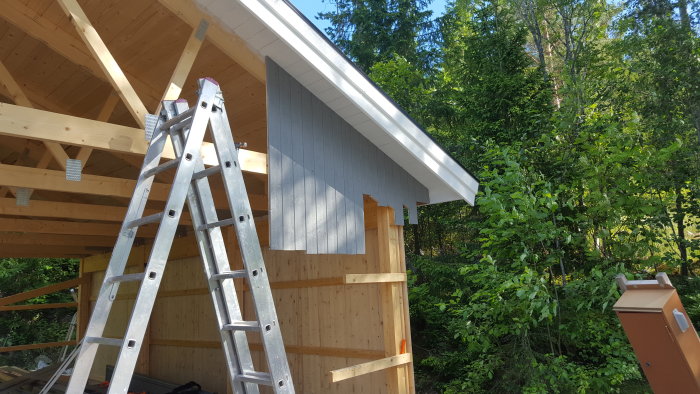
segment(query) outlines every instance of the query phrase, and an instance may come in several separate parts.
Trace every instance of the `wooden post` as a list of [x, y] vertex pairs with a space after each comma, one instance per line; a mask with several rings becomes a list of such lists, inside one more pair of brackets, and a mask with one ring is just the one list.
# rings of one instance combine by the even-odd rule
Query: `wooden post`
[[[398, 282], [380, 284], [384, 337], [385, 357], [397, 356], [403, 352], [409, 352], [411, 340], [408, 324], [408, 308], [406, 283]], [[403, 250], [402, 227], [393, 224], [394, 218], [393, 208], [388, 207], [376, 207], [378, 254], [380, 271], [384, 273], [405, 273], [405, 266], [403, 258]], [[412, 362], [387, 369], [389, 393], [414, 393]]]
[[78, 313], [76, 337], [79, 342], [84, 337], [89, 321], [91, 307], [90, 300], [92, 281], [92, 273], [84, 271], [84, 259], [80, 259], [80, 271], [79, 275], [81, 279], [81, 283], [79, 287], [78, 308]]

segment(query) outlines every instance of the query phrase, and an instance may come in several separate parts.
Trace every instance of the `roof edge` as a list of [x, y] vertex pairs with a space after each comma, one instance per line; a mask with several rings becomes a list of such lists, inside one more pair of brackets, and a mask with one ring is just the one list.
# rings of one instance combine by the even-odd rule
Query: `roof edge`
[[[450, 156], [361, 71], [354, 66], [325, 36], [291, 5], [283, 0], [237, 0], [283, 41], [322, 75], [326, 80], [340, 91], [374, 122], [384, 130], [388, 136], [441, 180], [445, 190], [431, 190], [431, 203], [450, 201], [452, 195], [473, 205], [478, 187], [478, 182], [472, 175]], [[384, 144], [380, 149], [389, 144]]]

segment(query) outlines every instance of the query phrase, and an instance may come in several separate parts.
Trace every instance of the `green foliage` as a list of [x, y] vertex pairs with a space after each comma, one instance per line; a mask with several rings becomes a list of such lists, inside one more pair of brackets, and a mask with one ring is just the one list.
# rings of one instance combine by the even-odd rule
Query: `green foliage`
[[[475, 209], [456, 202], [421, 208], [421, 224], [407, 228], [406, 239], [411, 271], [410, 296], [417, 379], [420, 392], [649, 392], [630, 346], [611, 307], [619, 296], [613, 280], [620, 271], [645, 278], [661, 270], [684, 275], [672, 277], [693, 321], [700, 322], [700, 284], [688, 275], [700, 260], [699, 203], [700, 130], [698, 40], [693, 18], [675, 20], [681, 3], [631, 3], [623, 5], [598, 1], [456, 1], [438, 24], [441, 37], [437, 68], [426, 70], [411, 56], [376, 58], [366, 66], [372, 78], [420, 122], [467, 168], [478, 169], [481, 186]], [[357, 38], [365, 27], [359, 24], [353, 26]]]
[[[60, 341], [65, 339], [75, 308], [12, 311], [0, 313], [0, 346], [9, 346]], [[0, 259], [0, 298], [71, 279], [77, 277], [79, 264], [77, 260], [59, 259]], [[26, 368], [35, 368], [34, 358], [41, 354], [47, 355], [55, 362], [63, 349], [57, 348], [28, 351], [13, 352], [0, 354], [0, 365], [13, 365]], [[68, 291], [61, 291], [24, 301], [19, 304], [40, 304], [73, 302], [73, 298]]]
[[[417, 32], [426, 32], [425, 2], [388, 0], [334, 1], [338, 11], [324, 15], [333, 25], [328, 32], [353, 59], [460, 162], [477, 173], [481, 183], [476, 208], [458, 202], [422, 207], [420, 224], [406, 228], [409, 269], [409, 291], [418, 391], [423, 392], [468, 393], [491, 392], [563, 393], [586, 392], [650, 392], [621, 326], [611, 308], [619, 296], [614, 279], [619, 272], [642, 279], [663, 270], [671, 274], [692, 321], [700, 324], [700, 283], [696, 277], [700, 256], [700, 74], [697, 2], [631, 0], [625, 3], [590, 0], [454, 0], [445, 15], [435, 23], [440, 38], [431, 44], [421, 43]], [[404, 15], [394, 13], [399, 3], [411, 10]]]
[[406, 59], [415, 64], [420, 63], [421, 68], [427, 67], [430, 62], [429, 50], [426, 46], [426, 34], [429, 34], [431, 12], [426, 10], [429, 0], [365, 0], [361, 1], [341, 0], [328, 0], [336, 9], [332, 12], [320, 13], [318, 17], [329, 21], [331, 25], [326, 31], [330, 38], [361, 68], [367, 73], [375, 63], [390, 60], [395, 54]]

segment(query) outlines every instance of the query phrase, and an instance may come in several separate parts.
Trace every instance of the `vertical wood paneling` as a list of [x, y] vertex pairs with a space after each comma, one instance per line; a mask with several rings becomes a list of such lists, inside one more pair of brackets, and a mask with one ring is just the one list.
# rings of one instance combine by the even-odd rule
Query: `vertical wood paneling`
[[332, 185], [335, 184], [334, 174], [334, 167], [337, 163], [337, 159], [333, 155], [332, 149], [333, 145], [333, 140], [332, 131], [334, 126], [333, 119], [330, 112], [322, 111], [323, 123], [323, 129], [321, 129], [323, 145], [322, 149], [325, 157], [324, 176], [326, 183], [326, 227], [328, 239], [328, 253], [337, 254], [337, 228], [335, 212], [336, 206], [335, 190]]
[[328, 244], [328, 230], [326, 214], [326, 186], [324, 174], [325, 169], [324, 142], [322, 138], [323, 123], [322, 114], [323, 110], [320, 101], [314, 96], [311, 97], [312, 109], [311, 115], [313, 122], [313, 130], [314, 136], [313, 140], [314, 146], [315, 174], [316, 202], [317, 222], [316, 220], [317, 234], [317, 249], [319, 254], [328, 253], [329, 249]]
[[294, 250], [296, 245], [295, 241], [294, 218], [294, 183], [293, 172], [294, 164], [291, 157], [293, 149], [292, 143], [294, 137], [298, 135], [292, 127], [289, 127], [291, 120], [291, 105], [293, 105], [291, 98], [291, 80], [284, 73], [280, 68], [279, 73], [280, 78], [279, 83], [279, 101], [280, 115], [276, 120], [280, 123], [278, 129], [282, 137], [279, 149], [282, 153], [281, 172], [278, 176], [281, 176], [282, 212], [276, 213], [282, 215], [283, 235], [283, 244], [284, 250]]
[[[356, 196], [355, 187], [355, 179], [354, 172], [352, 167], [353, 163], [349, 161], [343, 161], [344, 168], [345, 184], [345, 206], [346, 236], [346, 253], [351, 254], [357, 253], [357, 249], [356, 240], [357, 238], [355, 230], [356, 213], [353, 206], [354, 204], [354, 197]], [[346, 124], [344, 124], [343, 131], [343, 145], [346, 149], [353, 150], [352, 139], [353, 130]]]
[[268, 75], [268, 131], [270, 170], [269, 174], [271, 238], [271, 249], [304, 250], [312, 254], [360, 254], [365, 252], [363, 201], [363, 195], [370, 195], [382, 205], [394, 208], [394, 222], [398, 225], [404, 222], [404, 207], [408, 207], [411, 223], [417, 219], [416, 202], [428, 202], [428, 190], [279, 66], [267, 59]]
[[295, 106], [290, 105], [291, 135], [292, 148], [293, 182], [293, 200], [294, 213], [294, 250], [306, 250], [306, 236], [301, 237], [296, 234], [307, 234], [306, 230], [305, 193], [304, 189], [305, 183], [303, 144], [307, 143], [303, 135], [302, 119], [303, 115], [302, 98], [302, 87], [297, 81], [292, 79], [290, 82], [290, 103], [296, 103]]
[[[281, 145], [281, 123], [279, 119], [280, 113], [280, 89], [269, 89], [267, 96], [268, 138], [268, 160], [269, 172], [268, 183], [270, 210], [270, 244], [271, 248], [277, 250], [284, 249], [283, 240], [282, 190], [281, 177], [282, 170], [281, 163], [281, 153], [279, 149]], [[267, 67], [267, 80], [269, 84], [279, 86], [279, 68], [275, 67]]]
[[[309, 253], [314, 254], [318, 253], [317, 238], [317, 225], [315, 173], [316, 169], [314, 153], [315, 149], [314, 145], [315, 141], [313, 131], [314, 125], [314, 121], [313, 117], [302, 116], [302, 128], [304, 164], [303, 162], [304, 178], [305, 220], [306, 232], [306, 249]], [[304, 94], [302, 97], [302, 109], [301, 113], [312, 113], [312, 96]]]
[[343, 127], [342, 120], [337, 116], [331, 116], [333, 123], [332, 142], [327, 148], [333, 152], [334, 162], [334, 173], [336, 196], [336, 204], [335, 208], [338, 246], [337, 251], [338, 254], [347, 254], [346, 247], [347, 230], [345, 216], [345, 200], [344, 195], [346, 195], [345, 186], [344, 160], [336, 160], [342, 157], [342, 150], [346, 148], [343, 145]]

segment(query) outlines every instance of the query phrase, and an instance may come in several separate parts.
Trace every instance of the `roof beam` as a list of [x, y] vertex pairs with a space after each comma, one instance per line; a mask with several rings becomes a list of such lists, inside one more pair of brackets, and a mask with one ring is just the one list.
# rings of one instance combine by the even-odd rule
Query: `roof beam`
[[[0, 135], [44, 141], [53, 141], [59, 143], [89, 147], [100, 150], [139, 155], [145, 155], [148, 145], [145, 140], [143, 130], [135, 128], [34, 109], [30, 109], [10, 104], [0, 103]], [[241, 170], [263, 174], [267, 173], [267, 154], [241, 149], [238, 151]], [[217, 165], [218, 162], [213, 144], [205, 142], [201, 150], [205, 165]], [[166, 144], [166, 148], [163, 152], [163, 158], [175, 158], [171, 144]]]
[[[10, 95], [15, 104], [33, 109], [33, 105], [11, 74], [2, 61], [0, 61], [0, 83], [2, 86]], [[43, 141], [46, 148], [51, 154], [59, 166], [64, 170], [66, 169], [66, 161], [68, 157], [61, 145], [55, 142], [47, 141]]]
[[3, 245], [0, 249], [0, 258], [78, 258], [103, 253], [111, 248], [101, 247], [89, 248], [81, 246], [76, 246], [54, 245], [49, 246], [37, 245], [9, 245]]
[[59, 4], [70, 20], [109, 80], [113, 87], [118, 93], [136, 121], [141, 127], [145, 127], [145, 116], [149, 113], [145, 106], [135, 91], [116, 61], [80, 6], [76, 0], [58, 0]]
[[201, 20], [206, 20], [209, 24], [207, 35], [208, 40], [212, 43], [220, 50], [244, 69], [252, 75], [259, 81], [265, 83], [266, 75], [266, 71], [264, 61], [256, 53], [251, 50], [243, 40], [233, 33], [223, 28], [207, 14], [201, 11], [194, 2], [187, 0], [159, 0], [160, 4], [173, 13], [185, 22], [194, 28], [199, 24]]
[[[40, 217], [64, 219], [105, 221], [110, 222], [122, 222], [125, 217], [127, 209], [126, 207], [104, 205], [34, 200], [31, 200], [29, 206], [17, 206], [15, 199], [9, 198], [0, 198], [0, 214], [15, 216]], [[187, 223], [191, 223], [188, 212], [184, 212], [181, 220], [183, 224]], [[144, 210], [144, 216], [150, 215], [161, 211], [148, 208]]]
[[39, 245], [46, 246], [53, 245], [62, 246], [109, 247], [113, 247], [116, 240], [116, 236], [106, 237], [108, 236], [91, 236], [81, 235], [81, 236], [61, 234], [32, 234], [29, 236], [24, 233], [15, 233], [17, 232], [8, 233], [0, 232], [0, 245]]
[[[31, 233], [48, 234], [71, 235], [102, 236], [115, 237], [119, 232], [121, 228], [121, 224], [100, 223], [78, 222], [43, 220], [7, 218], [0, 218], [0, 232], [12, 232]], [[142, 226], [138, 232], [138, 237], [144, 237], [151, 238], [155, 236], [157, 230], [157, 226]]]
[[[61, 192], [116, 197], [131, 198], [137, 181], [127, 179], [83, 174], [80, 182], [66, 180], [64, 172], [20, 166], [0, 164], [0, 185]], [[154, 182], [150, 188], [149, 199], [153, 201], [166, 201], [172, 185]], [[249, 195], [252, 210], [267, 210], [266, 195]], [[226, 198], [222, 190], [213, 190], [217, 207], [228, 208]]]
[[[102, 107], [97, 117], [97, 120], [103, 122], [107, 122], [109, 119], [115, 107], [119, 100], [119, 96], [115, 94], [110, 93]], [[94, 148], [90, 147], [82, 146], [76, 155], [76, 159], [81, 161], [80, 162], [83, 169]]]
[[[108, 81], [101, 68], [90, 54], [85, 45], [66, 32], [58, 25], [21, 2], [17, 1], [3, 3], [3, 7], [0, 17], [32, 37], [45, 44], [50, 48], [70, 61], [84, 68], [94, 76], [103, 81]], [[127, 72], [128, 76], [137, 89], [149, 99], [155, 102], [161, 96], [154, 88]]]

